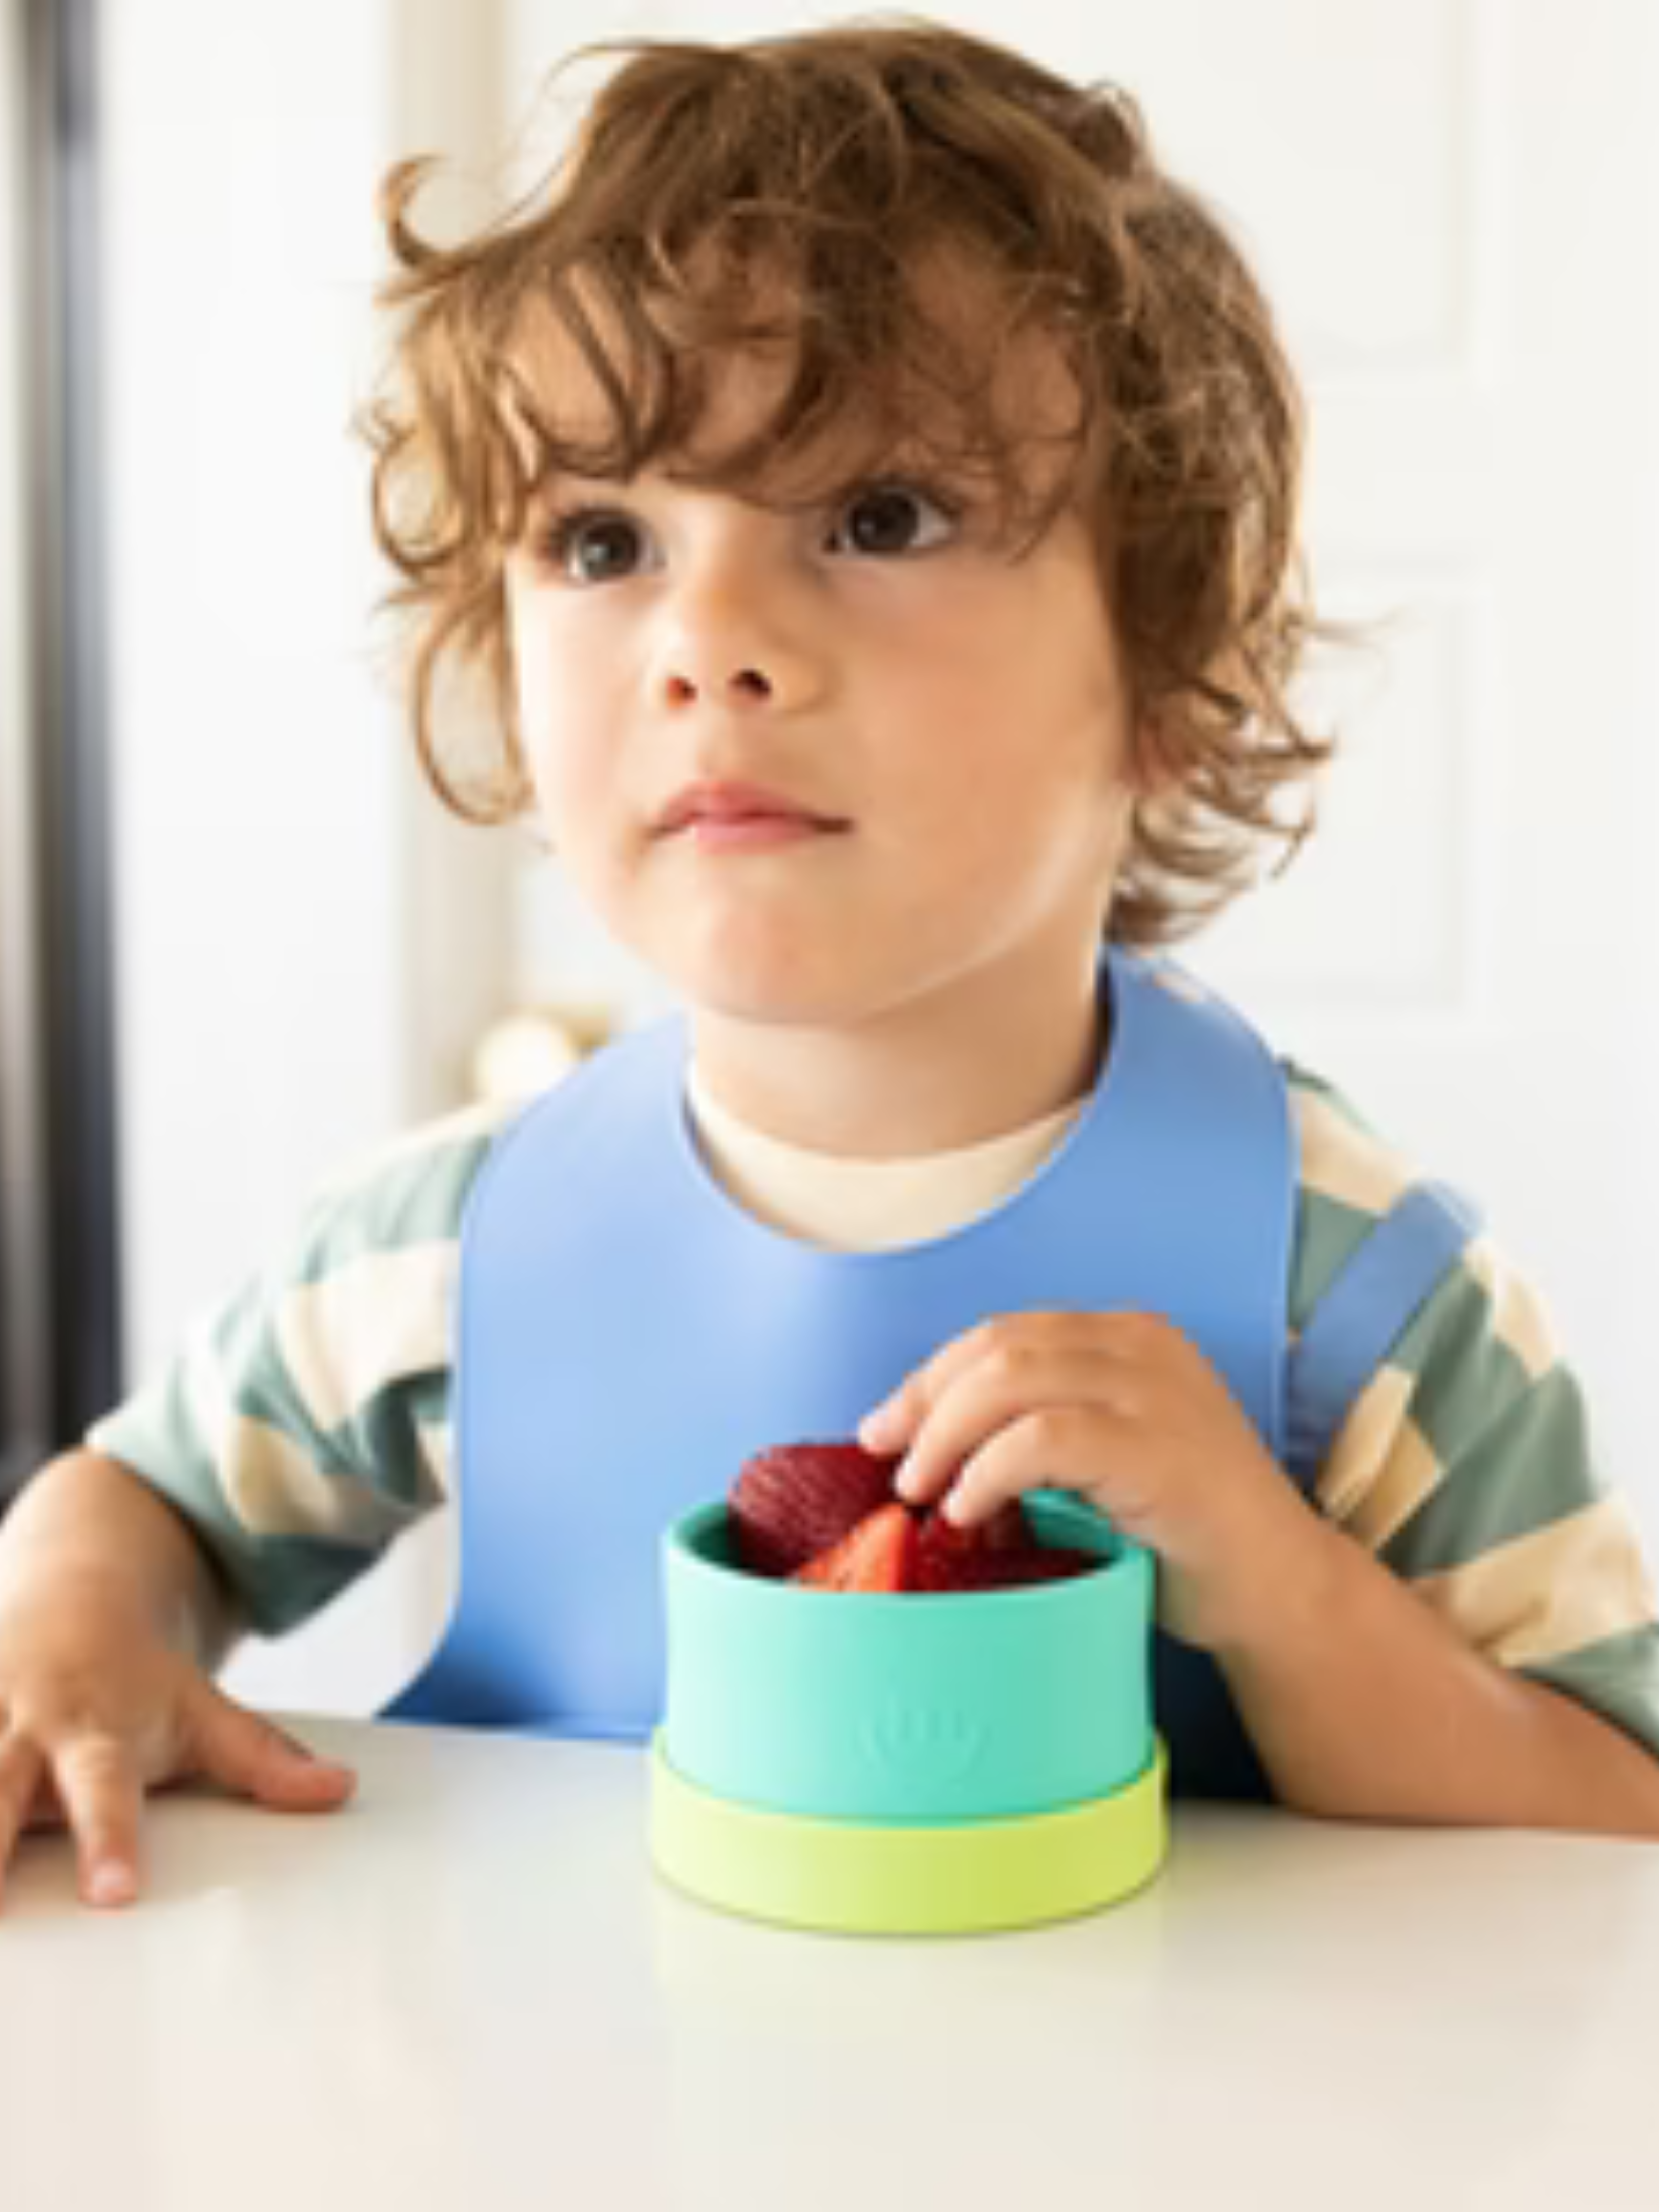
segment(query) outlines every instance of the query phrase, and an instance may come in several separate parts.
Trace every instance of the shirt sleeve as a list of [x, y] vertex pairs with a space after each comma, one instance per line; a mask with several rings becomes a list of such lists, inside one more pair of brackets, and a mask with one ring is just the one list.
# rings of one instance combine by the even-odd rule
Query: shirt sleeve
[[[1590, 1408], [1538, 1292], [1491, 1238], [1478, 1237], [1413, 1316], [1353, 1404], [1328, 1453], [1316, 1482], [1316, 1499], [1328, 1516], [1407, 1583], [1472, 1646], [1497, 1663], [1571, 1696], [1659, 1753], [1659, 1600], [1630, 1504], [1598, 1468]], [[1310, 1311], [1320, 1289], [1413, 1178], [1409, 1171], [1346, 1115], [1335, 1094], [1321, 1090], [1303, 1097], [1304, 1182], [1296, 1304]]]
[[372, 1565], [402, 1530], [442, 1501], [447, 1486], [450, 1316], [462, 1211], [495, 1132], [491, 1118], [472, 1113], [431, 1126], [318, 1194], [286, 1250], [195, 1324], [172, 1364], [89, 1430], [85, 1442], [153, 1486], [184, 1516], [217, 1567], [248, 1627], [271, 1637], [307, 1619]]

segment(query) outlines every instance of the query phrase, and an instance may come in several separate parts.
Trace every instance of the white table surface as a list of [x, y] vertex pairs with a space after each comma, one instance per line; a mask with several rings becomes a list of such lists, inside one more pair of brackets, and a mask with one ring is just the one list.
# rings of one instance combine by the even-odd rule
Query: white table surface
[[1340, 1827], [1248, 1810], [1179, 1809], [1168, 1869], [1140, 1897], [1089, 1918], [1020, 1934], [952, 1939], [852, 1939], [781, 1931], [714, 1913], [657, 1882], [647, 1858], [645, 1759], [638, 1750], [326, 1721], [292, 1725], [361, 1771], [359, 1797], [340, 1815], [283, 1818], [204, 1796], [170, 1796], [152, 1807], [146, 1899], [120, 1914], [82, 1908], [62, 1838], [26, 1840], [0, 1915], [0, 2202], [11, 2212], [229, 2212], [659, 2207], [801, 2212], [1057, 2206], [1637, 2212], [1659, 2208], [1659, 1846], [1589, 1839]]

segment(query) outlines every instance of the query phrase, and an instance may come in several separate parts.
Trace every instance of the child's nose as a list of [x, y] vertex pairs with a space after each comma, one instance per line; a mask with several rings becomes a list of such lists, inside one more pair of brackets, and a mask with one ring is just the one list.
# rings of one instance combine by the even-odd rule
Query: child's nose
[[664, 694], [671, 706], [687, 706], [700, 699], [711, 703], [718, 700], [735, 704], [772, 702], [777, 691], [773, 679], [762, 666], [745, 666], [735, 669], [723, 678], [689, 675], [675, 665], [667, 672]]
[[667, 707], [682, 711], [697, 705], [739, 711], [767, 708], [783, 713], [811, 705], [823, 688], [819, 655], [804, 643], [799, 645], [775, 629], [752, 620], [738, 619], [718, 627], [681, 625], [664, 649], [658, 667], [659, 696]]
[[816, 704], [824, 690], [822, 667], [815, 655], [777, 640], [734, 639], [726, 641], [684, 640], [664, 653], [657, 672], [657, 691], [662, 705], [681, 714], [698, 707], [734, 712], [796, 713]]
[[663, 702], [681, 711], [697, 703], [735, 711], [767, 707], [777, 711], [792, 711], [814, 702], [824, 684], [823, 645], [803, 606], [793, 605], [778, 573], [723, 562], [695, 577], [684, 578], [672, 601], [656, 667], [657, 688]]

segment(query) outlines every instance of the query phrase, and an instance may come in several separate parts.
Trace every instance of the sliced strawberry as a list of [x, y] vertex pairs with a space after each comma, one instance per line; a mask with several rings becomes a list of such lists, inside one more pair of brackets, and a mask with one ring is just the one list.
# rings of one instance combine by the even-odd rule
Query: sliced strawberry
[[854, 1442], [783, 1444], [756, 1455], [744, 1463], [727, 1497], [737, 1562], [749, 1571], [824, 1588], [937, 1592], [973, 1591], [1044, 1583], [1090, 1571], [1102, 1563], [1091, 1553], [1040, 1545], [1018, 1498], [970, 1528], [958, 1528], [933, 1508], [915, 1511], [894, 1497], [891, 1486], [897, 1459], [870, 1454]]
[[893, 1499], [866, 1516], [836, 1542], [796, 1570], [789, 1579], [803, 1585], [842, 1591], [896, 1593], [910, 1587], [916, 1531], [915, 1518], [902, 1503]]
[[927, 1591], [971, 1590], [1000, 1587], [1005, 1580], [1003, 1562], [1030, 1547], [1030, 1533], [1018, 1500], [1001, 1507], [986, 1521], [969, 1528], [958, 1527], [933, 1509], [922, 1516], [917, 1534], [913, 1588]]
[[871, 1455], [854, 1442], [790, 1443], [763, 1451], [744, 1462], [728, 1495], [727, 1504], [738, 1560], [748, 1571], [785, 1577], [834, 1545], [879, 1505], [894, 1501], [891, 1485], [896, 1458]]
[[995, 1562], [998, 1587], [1017, 1587], [1068, 1578], [1101, 1566], [1104, 1563], [1097, 1554], [1079, 1548], [1030, 1545], [998, 1554]]

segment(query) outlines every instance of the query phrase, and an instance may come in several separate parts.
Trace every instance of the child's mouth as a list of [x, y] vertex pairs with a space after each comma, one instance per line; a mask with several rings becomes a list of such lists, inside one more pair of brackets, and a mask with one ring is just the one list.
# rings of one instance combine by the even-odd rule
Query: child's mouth
[[850, 826], [845, 819], [823, 815], [788, 797], [749, 784], [702, 782], [684, 789], [660, 815], [655, 826], [658, 836], [688, 837], [701, 851], [753, 850], [783, 846], [843, 831]]
[[795, 814], [756, 814], [701, 817], [684, 825], [678, 834], [690, 840], [702, 851], [754, 850], [793, 844], [837, 832], [847, 826]]

